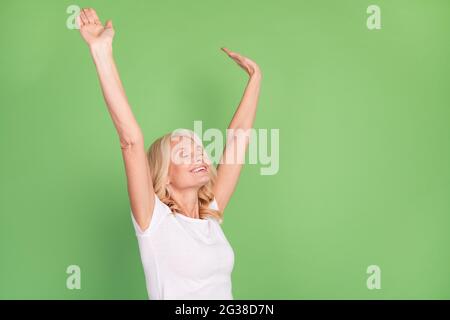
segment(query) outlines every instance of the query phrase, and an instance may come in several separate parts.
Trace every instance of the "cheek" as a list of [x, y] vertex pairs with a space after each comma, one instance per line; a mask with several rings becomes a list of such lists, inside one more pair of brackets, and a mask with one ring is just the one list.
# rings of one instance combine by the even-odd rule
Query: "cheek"
[[171, 180], [174, 181], [182, 181], [189, 177], [190, 176], [189, 167], [182, 165], [171, 164], [170, 170]]

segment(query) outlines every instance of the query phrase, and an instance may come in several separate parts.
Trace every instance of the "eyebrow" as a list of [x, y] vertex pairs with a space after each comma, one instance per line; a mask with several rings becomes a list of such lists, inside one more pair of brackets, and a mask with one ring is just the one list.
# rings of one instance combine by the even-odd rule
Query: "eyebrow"
[[[181, 147], [179, 150], [179, 152], [184, 151], [186, 151], [186, 148], [185, 147]], [[197, 146], [196, 149], [204, 150], [203, 149], [203, 147], [201, 146]]]

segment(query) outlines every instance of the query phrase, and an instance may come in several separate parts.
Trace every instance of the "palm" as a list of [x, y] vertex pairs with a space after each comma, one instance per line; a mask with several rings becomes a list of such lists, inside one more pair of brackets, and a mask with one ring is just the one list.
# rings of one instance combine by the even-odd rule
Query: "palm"
[[227, 55], [231, 58], [243, 69], [251, 76], [256, 73], [260, 72], [259, 66], [252, 60], [248, 58], [230, 50], [226, 48], [222, 48], [223, 51], [227, 53]]
[[101, 23], [94, 9], [87, 8], [89, 9], [83, 9], [78, 17], [78, 22], [80, 29], [80, 33], [83, 38], [87, 43], [88, 45], [92, 45], [96, 43], [103, 42], [112, 42], [114, 32], [111, 21], [108, 21], [105, 26]]
[[87, 42], [91, 42], [101, 37], [104, 31], [104, 27], [101, 25], [87, 25], [89, 26], [84, 26], [80, 28], [80, 32], [83, 37]]

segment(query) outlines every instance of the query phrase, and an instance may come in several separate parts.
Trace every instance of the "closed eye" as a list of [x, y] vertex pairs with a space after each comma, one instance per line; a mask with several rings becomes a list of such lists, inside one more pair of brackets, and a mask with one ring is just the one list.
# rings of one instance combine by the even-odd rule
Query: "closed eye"
[[184, 158], [190, 155], [188, 155], [188, 154], [183, 151], [185, 150], [181, 150], [178, 154], [180, 154], [178, 155]]

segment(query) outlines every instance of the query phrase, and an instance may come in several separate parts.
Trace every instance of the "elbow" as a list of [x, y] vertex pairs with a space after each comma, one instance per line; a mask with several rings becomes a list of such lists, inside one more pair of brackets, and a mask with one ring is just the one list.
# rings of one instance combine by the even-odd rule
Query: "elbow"
[[120, 136], [120, 145], [122, 150], [124, 150], [131, 149], [133, 146], [138, 145], [144, 144], [144, 139], [142, 134], [140, 131], [134, 134], [131, 134]]

